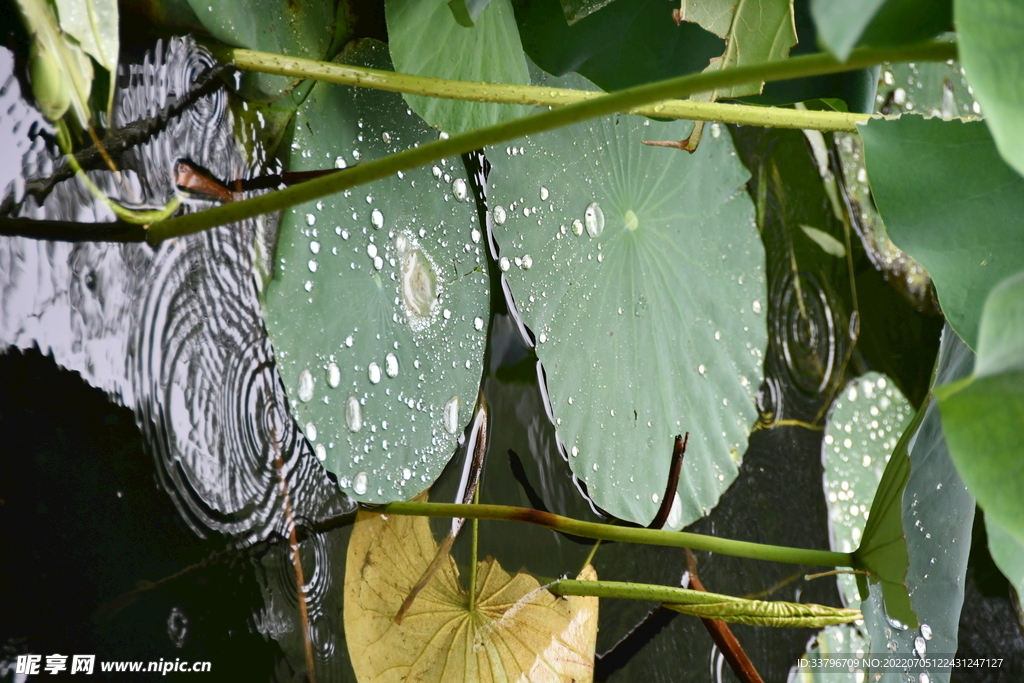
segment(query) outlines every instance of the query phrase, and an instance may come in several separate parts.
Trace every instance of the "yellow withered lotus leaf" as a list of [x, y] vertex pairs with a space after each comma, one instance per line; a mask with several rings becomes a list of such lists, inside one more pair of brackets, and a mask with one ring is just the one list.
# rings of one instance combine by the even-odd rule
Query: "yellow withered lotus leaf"
[[[348, 549], [345, 580], [344, 627], [353, 666], [360, 683], [530, 682], [545, 683], [592, 682], [598, 618], [598, 599], [594, 597], [558, 597], [543, 589], [535, 578], [521, 573], [511, 576], [491, 557], [478, 564], [476, 608], [470, 613], [468, 594], [461, 584], [456, 564], [449, 556], [418, 596], [399, 625], [394, 620], [396, 613], [435, 555], [438, 547], [425, 517], [398, 516], [359, 511]], [[578, 578], [595, 581], [597, 572], [588, 565]]]

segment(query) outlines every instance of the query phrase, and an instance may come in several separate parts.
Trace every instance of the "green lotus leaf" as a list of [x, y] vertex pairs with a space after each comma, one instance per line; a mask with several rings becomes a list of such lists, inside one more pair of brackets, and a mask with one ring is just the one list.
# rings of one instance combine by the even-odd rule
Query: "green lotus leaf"
[[[390, 51], [396, 71], [422, 76], [477, 82], [494, 82], [512, 84], [529, 84], [529, 74], [510, 0], [492, 0], [480, 11], [470, 29], [457, 22], [452, 10], [445, 3], [432, 0], [386, 0], [385, 7]], [[471, 102], [406, 95], [409, 106], [431, 125], [451, 134], [458, 133], [510, 120], [528, 113], [528, 108], [520, 105]]]
[[[564, 128], [488, 151], [492, 164], [490, 201], [495, 233], [502, 250], [501, 261], [522, 317], [535, 333], [558, 432], [574, 472], [585, 480], [596, 503], [620, 518], [649, 524], [665, 491], [674, 434], [691, 432], [670, 527], [677, 529], [705, 514], [735, 477], [756, 413], [753, 396], [761, 381], [762, 352], [766, 345], [764, 253], [754, 222], [754, 208], [743, 186], [749, 175], [736, 156], [729, 136], [712, 134], [695, 155], [645, 146], [641, 140], [680, 139], [690, 124], [653, 122], [625, 115]], [[576, 75], [547, 81], [567, 87], [593, 88]]]
[[952, 27], [952, 0], [811, 0], [811, 12], [817, 27], [820, 41], [837, 59], [845, 60], [854, 47], [860, 44], [878, 47], [905, 44], [929, 38]]
[[[830, 544], [833, 550], [850, 552], [860, 544], [870, 519], [872, 504], [887, 465], [914, 413], [913, 407], [888, 377], [872, 372], [851, 382], [839, 395], [831, 407], [824, 440], [822, 461], [825, 469], [825, 493], [829, 510]], [[840, 588], [849, 605], [859, 602], [853, 577], [844, 575], [839, 577]], [[897, 519], [900, 508], [896, 505]]]
[[[824, 440], [822, 461], [825, 471], [825, 490], [829, 513], [830, 547], [848, 553], [861, 542], [875, 495], [887, 464], [914, 413], [913, 407], [889, 378], [875, 372], [871, 372], [850, 383], [837, 397], [830, 410]], [[823, 658], [855, 655], [858, 649], [867, 651], [867, 635], [858, 626], [831, 626], [821, 631], [807, 656], [809, 662]], [[808, 666], [800, 668], [798, 680], [856, 683], [855, 672], [841, 672], [828, 668]], [[854, 576], [838, 575], [837, 580], [846, 605], [859, 606], [860, 601]], [[902, 566], [901, 584], [907, 567], [906, 559]], [[898, 519], [900, 510], [897, 504], [894, 510]]]
[[1024, 211], [1024, 180], [1002, 160], [984, 122], [939, 121], [906, 115], [897, 120], [876, 120], [861, 128], [868, 174], [877, 204], [892, 241], [922, 264], [932, 276], [942, 309], [956, 333], [972, 348], [976, 347], [982, 303], [996, 284], [1019, 271], [1024, 260], [1024, 227], [1019, 219]]
[[[928, 654], [956, 652], [960, 613], [964, 598], [964, 587], [976, 502], [958, 474], [951, 460], [937, 406], [932, 400], [923, 412], [918, 428], [908, 427], [909, 440], [907, 450], [910, 471], [902, 498], [902, 519], [909, 562], [906, 578], [911, 604], [920, 624], [910, 624], [882, 606], [882, 592], [877, 585], [871, 585], [871, 597], [861, 606], [870, 636], [872, 655], [920, 658]], [[948, 325], [944, 329], [934, 384], [938, 385], [967, 376], [973, 363], [973, 354]], [[949, 668], [921, 667], [909, 669], [916, 677], [920, 671], [927, 671], [931, 682], [949, 682]], [[881, 683], [895, 683], [906, 678], [896, 671], [882, 673]]]
[[1024, 471], [1021, 467], [1021, 424], [1024, 406], [1024, 272], [1007, 279], [994, 289], [985, 303], [980, 324], [977, 361], [972, 378], [940, 386], [936, 389], [950, 451], [957, 468], [985, 511], [986, 522], [993, 522], [1019, 543], [1024, 543], [1024, 518], [1020, 503], [1024, 485]]
[[1008, 580], [1018, 594], [1024, 593], [1024, 545], [1008, 532], [997, 522], [985, 516], [985, 527], [988, 539], [988, 547], [993, 560], [1001, 572]]
[[[336, 19], [345, 17], [344, 9], [339, 13], [333, 0], [306, 0], [300, 3], [289, 0], [244, 0], [227, 3], [213, 3], [200, 0], [188, 0], [188, 4], [207, 31], [219, 41], [231, 46], [316, 60], [327, 58], [336, 30], [343, 34], [348, 30], [343, 21], [336, 28]], [[267, 101], [277, 99], [295, 85], [299, 79], [282, 76], [254, 73], [244, 76], [242, 92], [246, 98]]]
[[987, 125], [1002, 157], [1017, 173], [1024, 174], [1024, 127], [1024, 85], [1020, 77], [1024, 62], [1024, 5], [1014, 0], [955, 0], [954, 9], [959, 57], [968, 76], [976, 98], [984, 111]]
[[94, 58], [98, 64], [112, 74], [106, 100], [112, 103], [116, 81], [113, 76], [117, 71], [120, 45], [118, 4], [116, 0], [55, 0], [61, 28], [64, 32], [77, 40], [82, 50]]
[[491, 0], [451, 0], [448, 4], [453, 16], [458, 24], [465, 27], [470, 27], [474, 26], [479, 16]]
[[578, 72], [607, 91], [700, 71], [706, 67], [711, 59], [722, 54], [724, 43], [718, 37], [689, 22], [676, 25], [671, 16], [672, 7], [661, 0], [631, 0], [627, 2], [612, 2], [572, 25], [567, 23], [559, 0], [514, 0], [515, 13], [524, 50], [535, 63], [547, 72], [559, 76], [571, 71]]
[[[337, 474], [343, 490], [361, 501], [381, 502], [408, 498], [429, 486], [447, 462], [478, 395], [489, 307], [484, 247], [461, 161], [454, 159], [283, 212], [273, 275], [264, 292], [264, 316], [295, 417], [327, 469]], [[437, 137], [435, 133], [406, 108], [398, 94], [318, 84], [297, 112], [285, 164], [292, 171], [310, 170], [379, 157]], [[361, 52], [342, 55], [347, 60], [378, 68], [389, 68], [385, 46], [364, 44]]]

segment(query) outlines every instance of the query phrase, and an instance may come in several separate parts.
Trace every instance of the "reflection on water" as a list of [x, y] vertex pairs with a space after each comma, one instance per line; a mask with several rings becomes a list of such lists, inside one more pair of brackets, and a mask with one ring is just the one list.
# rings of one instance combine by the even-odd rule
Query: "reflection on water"
[[[327, 476], [292, 420], [260, 315], [252, 267], [254, 222], [167, 241], [156, 250], [144, 244], [58, 243], [0, 237], [0, 347], [39, 348], [134, 412], [156, 464], [157, 478], [191, 529], [201, 537], [225, 537], [240, 547], [288, 532], [279, 476], [286, 479], [292, 513], [299, 520], [315, 520], [353, 510], [353, 504]], [[93, 170], [89, 175], [106, 193], [133, 207], [160, 207], [173, 195], [173, 163], [186, 157], [222, 178], [246, 177], [260, 169], [248, 168], [233, 138], [227, 93], [222, 89], [200, 99], [148, 141], [119, 157], [120, 174]], [[25, 192], [26, 182], [50, 176], [60, 157], [46, 139], [52, 128], [21, 100], [16, 80], [7, 78], [1, 91], [0, 131], [8, 158], [22, 158], [12, 177], [0, 176], [0, 188], [18, 203], [16, 216], [89, 222], [111, 220], [110, 212], [75, 180], [60, 183], [43, 200]], [[189, 39], [175, 39], [157, 46], [141, 63], [122, 67], [114, 114], [115, 128], [156, 115], [183, 97], [214, 61]], [[329, 601], [331, 551], [343, 562], [345, 543], [334, 535], [304, 541], [302, 549], [313, 644], [320, 661], [336, 660], [338, 625], [331, 622], [339, 612]], [[288, 556], [272, 547], [262, 558], [265, 609], [255, 620], [259, 631], [272, 638], [297, 633], [295, 576]], [[12, 70], [11, 53], [3, 52], [5, 75]]]
[[[283, 455], [283, 468], [296, 516], [312, 518], [345, 510], [349, 505], [322, 472], [288, 414], [283, 389], [261, 321], [252, 274], [252, 225], [247, 223], [168, 241], [156, 250], [141, 244], [51, 243], [11, 237], [0, 243], [3, 318], [0, 322], [0, 340], [7, 345], [39, 348], [134, 410], [155, 456], [159, 478], [192, 529], [201, 536], [220, 532], [246, 543], [285, 529], [271, 439], [275, 433]], [[121, 174], [93, 170], [90, 175], [99, 186], [125, 204], [160, 207], [174, 194], [172, 169], [177, 158], [189, 158], [224, 178], [242, 177], [248, 172], [233, 140], [224, 90], [202, 98], [150, 140], [120, 157]], [[190, 41], [175, 40], [158, 48], [140, 64], [124, 67], [114, 113], [115, 128], [155, 115], [187, 94], [192, 84], [214, 61]], [[77, 180], [60, 184], [41, 203], [27, 195], [19, 215], [40, 218], [92, 221], [113, 219], [106, 207], [94, 200]], [[54, 152], [33, 146], [23, 165], [29, 178], [53, 169]]]

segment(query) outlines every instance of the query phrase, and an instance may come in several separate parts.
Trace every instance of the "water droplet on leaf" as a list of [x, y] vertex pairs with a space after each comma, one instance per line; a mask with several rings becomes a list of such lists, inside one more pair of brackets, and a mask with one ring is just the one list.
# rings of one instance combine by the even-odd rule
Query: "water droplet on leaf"
[[605, 226], [605, 217], [603, 211], [598, 203], [594, 202], [587, 206], [584, 215], [584, 223], [588, 233], [593, 238], [600, 236]]
[[361, 406], [358, 400], [354, 397], [349, 397], [346, 402], [346, 408], [345, 413], [347, 425], [350, 431], [354, 433], [360, 431], [362, 425]]
[[381, 371], [379, 365], [375, 362], [371, 362], [368, 367], [368, 378], [371, 384], [376, 384], [380, 382], [381, 378]]
[[459, 425], [459, 417], [460, 401], [457, 396], [454, 396], [446, 402], [443, 409], [443, 423], [446, 430], [451, 434], [455, 434]]
[[304, 370], [300, 373], [298, 385], [298, 398], [304, 402], [309, 402], [313, 396], [314, 381], [311, 373], [308, 370]]

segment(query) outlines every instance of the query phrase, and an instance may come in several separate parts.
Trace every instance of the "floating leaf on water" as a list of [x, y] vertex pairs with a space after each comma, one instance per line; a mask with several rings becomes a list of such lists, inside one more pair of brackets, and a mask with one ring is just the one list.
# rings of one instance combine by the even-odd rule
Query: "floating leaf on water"
[[[559, 435], [567, 451], [580, 454], [569, 463], [601, 507], [620, 517], [646, 525], [658, 511], [651, 494], [664, 494], [674, 436], [689, 430], [691, 438], [680, 482], [681, 526], [704, 515], [734, 478], [756, 414], [753, 397], [761, 378], [761, 358], [768, 339], [760, 302], [767, 300], [763, 248], [754, 224], [754, 209], [744, 187], [748, 174], [734, 154], [729, 136], [710, 140], [693, 156], [640, 144], [643, 139], [678, 139], [690, 124], [646, 122], [639, 118], [623, 116], [573, 126], [520, 141], [518, 155], [492, 153], [491, 200], [499, 206], [517, 206], [495, 230], [501, 248], [532, 255], [532, 268], [506, 268], [507, 256], [500, 257], [523, 319], [544, 341], [539, 347]], [[573, 76], [548, 83], [593, 89], [583, 78]], [[550, 190], [548, 202], [538, 203], [538, 185]], [[706, 365], [706, 377], [698, 374], [698, 365]]]
[[[413, 586], [417, 584], [438, 550], [427, 518], [381, 514], [359, 511], [349, 544], [345, 575], [344, 627], [355, 674], [362, 683], [386, 683], [413, 680], [431, 683], [446, 681], [524, 681], [581, 682], [592, 681], [599, 605], [597, 597], [556, 597], [527, 574], [510, 575], [492, 558], [478, 563], [475, 608], [470, 612], [468, 594], [462, 585], [459, 570], [450, 555], [417, 597], [399, 625], [393, 619]], [[596, 572], [589, 564], [578, 578], [596, 581]]]
[[[357, 482], [350, 491], [362, 500], [380, 502], [409, 498], [430, 484], [450, 457], [461, 427], [459, 411], [445, 409], [453, 395], [471, 399], [478, 394], [487, 327], [473, 322], [489, 318], [489, 298], [483, 246], [471, 241], [476, 206], [445, 199], [449, 188], [435, 180], [427, 168], [379, 181], [358, 193], [340, 194], [284, 211], [273, 277], [264, 289], [264, 316], [286, 388], [293, 399], [292, 410], [300, 424], [314, 423], [327, 450], [324, 465], [344, 482]], [[313, 89], [296, 116], [286, 167], [291, 171], [310, 170], [359, 144], [365, 155], [382, 156], [389, 151], [380, 131], [388, 130], [393, 145], [405, 147], [437, 137], [418, 117], [408, 115], [397, 94], [320, 84]], [[379, 68], [389, 67], [384, 46], [371, 44], [344, 58]], [[315, 273], [307, 265], [313, 243], [318, 244]]]
[[[889, 608], [889, 596], [883, 596], [885, 584], [871, 586], [871, 597], [862, 606], [872, 643], [871, 652], [886, 652], [894, 656], [912, 656], [916, 638], [920, 636], [929, 641], [927, 647], [933, 653], [957, 651], [957, 639], [976, 502], [960, 478], [951, 460], [937, 406], [934, 400], [923, 408], [919, 425], [910, 425], [900, 444], [907, 442], [907, 460], [910, 471], [902, 498], [902, 526], [905, 530], [908, 565], [905, 579], [914, 613], [921, 624], [907, 621]], [[947, 324], [943, 332], [935, 379], [936, 385], [966, 377], [973, 363], [973, 354]], [[935, 681], [948, 681], [949, 670], [935, 667], [930, 670]], [[886, 674], [883, 683], [900, 680], [897, 673]], [[876, 514], [872, 508], [870, 525]], [[865, 530], [865, 544], [870, 533]], [[880, 487], [876, 502], [883, 493]], [[894, 627], [893, 619], [902, 623]]]
[[[824, 491], [829, 512], [830, 546], [835, 551], [850, 552], [860, 544], [875, 494], [887, 463], [914, 412], [913, 408], [891, 380], [873, 371], [855, 380], [839, 393], [830, 410], [822, 447], [822, 462], [825, 472]], [[858, 604], [855, 580], [847, 574], [837, 577], [848, 604]]]

